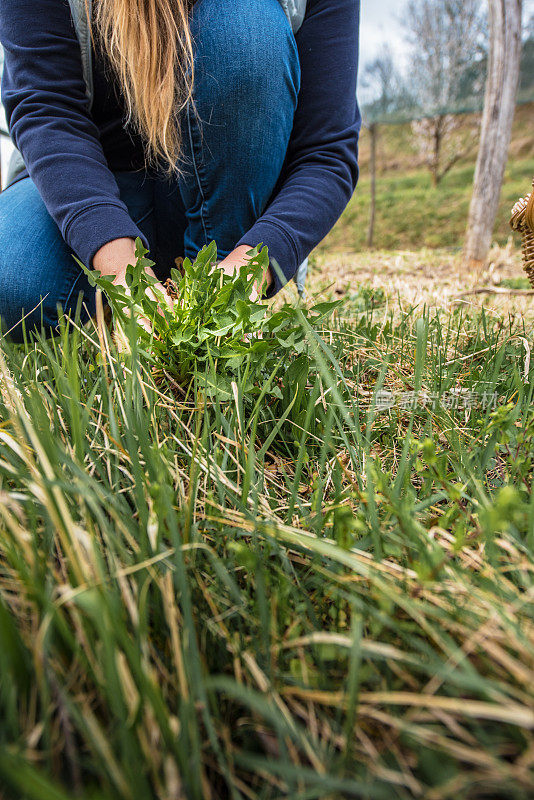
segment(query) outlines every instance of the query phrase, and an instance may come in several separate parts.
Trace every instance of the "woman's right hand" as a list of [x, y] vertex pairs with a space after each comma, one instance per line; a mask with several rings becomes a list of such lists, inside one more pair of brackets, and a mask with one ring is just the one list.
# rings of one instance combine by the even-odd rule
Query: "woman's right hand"
[[[130, 264], [135, 265], [136, 261], [135, 250], [135, 243], [134, 239], [128, 237], [113, 240], [106, 244], [98, 250], [93, 259], [93, 268], [99, 271], [103, 276], [110, 277], [115, 276], [114, 283], [119, 285], [126, 286], [125, 277], [127, 266]], [[147, 273], [153, 277], [157, 277], [151, 269], [147, 269]]]
[[[135, 248], [135, 240], [129, 237], [116, 239], [106, 244], [98, 250], [93, 259], [93, 268], [99, 271], [103, 275], [107, 277], [115, 276], [113, 281], [115, 284], [127, 287], [125, 277], [127, 268], [129, 264], [135, 265], [136, 261]], [[174, 305], [162, 284], [158, 282], [155, 286], [161, 293], [165, 299], [170, 309]], [[150, 330], [150, 325], [148, 321], [143, 319], [140, 323], [148, 330]], [[155, 278], [157, 277], [151, 268], [146, 268], [147, 274]]]

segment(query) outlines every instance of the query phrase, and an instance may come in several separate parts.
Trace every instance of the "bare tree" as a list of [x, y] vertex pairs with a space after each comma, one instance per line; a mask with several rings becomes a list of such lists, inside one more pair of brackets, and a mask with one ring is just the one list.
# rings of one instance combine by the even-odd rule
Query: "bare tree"
[[510, 141], [514, 114], [521, 52], [521, 34], [522, 0], [489, 0], [489, 18], [490, 40], [489, 61], [481, 135], [468, 221], [465, 251], [465, 260], [470, 268], [480, 268], [485, 262], [490, 247], [492, 234], [498, 207]]
[[394, 111], [404, 100], [405, 88], [400, 74], [397, 68], [390, 48], [387, 43], [383, 43], [380, 49], [381, 54], [365, 65], [361, 75], [360, 86], [364, 91], [359, 93], [366, 117], [376, 121], [380, 121]]
[[[415, 94], [420, 118], [412, 127], [420, 150], [431, 172], [433, 182], [436, 186], [446, 173], [471, 149], [474, 139], [473, 132], [454, 140], [453, 133], [459, 127], [450, 112], [461, 110], [461, 94], [465, 76], [475, 74], [477, 65], [483, 61], [484, 18], [481, 12], [481, 0], [409, 0], [404, 17], [404, 25], [408, 32], [411, 49], [410, 73], [412, 90]], [[476, 91], [476, 81], [470, 79], [470, 89]]]
[[450, 114], [440, 114], [435, 116], [412, 121], [411, 127], [418, 149], [430, 171], [433, 185], [437, 186], [448, 172], [463, 158], [471, 152], [477, 140], [479, 127], [475, 119], [469, 128], [460, 119], [458, 115]]

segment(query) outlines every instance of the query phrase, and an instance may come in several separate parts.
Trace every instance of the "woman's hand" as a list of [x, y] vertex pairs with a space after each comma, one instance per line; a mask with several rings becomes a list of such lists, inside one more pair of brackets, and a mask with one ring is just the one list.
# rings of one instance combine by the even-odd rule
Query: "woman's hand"
[[[218, 264], [219, 268], [223, 268], [225, 274], [234, 275], [240, 267], [248, 263], [250, 258], [245, 255], [253, 247], [248, 245], [241, 245], [236, 248], [224, 259]], [[270, 268], [267, 268], [261, 281], [254, 286], [250, 298], [252, 302], [256, 302], [259, 297], [269, 288], [273, 280]]]
[[[93, 259], [93, 267], [103, 275], [109, 277], [114, 276], [114, 284], [123, 286], [127, 288], [125, 277], [128, 264], [135, 265], [136, 261], [135, 248], [135, 240], [131, 238], [119, 238], [108, 243], [98, 250]], [[158, 282], [156, 287], [164, 297], [168, 307], [172, 309], [173, 303], [162, 284]], [[143, 318], [139, 318], [141, 324], [149, 333], [151, 328], [149, 321]], [[151, 268], [146, 268], [146, 273], [155, 279], [157, 277]]]
[[[115, 276], [113, 283], [119, 285], [126, 286], [125, 279], [126, 269], [129, 264], [135, 265], [136, 261], [135, 250], [135, 241], [131, 238], [120, 238], [109, 242], [98, 250], [93, 259], [93, 268], [99, 271], [103, 275], [107, 277]], [[155, 273], [150, 269], [146, 269], [147, 273], [155, 278]]]

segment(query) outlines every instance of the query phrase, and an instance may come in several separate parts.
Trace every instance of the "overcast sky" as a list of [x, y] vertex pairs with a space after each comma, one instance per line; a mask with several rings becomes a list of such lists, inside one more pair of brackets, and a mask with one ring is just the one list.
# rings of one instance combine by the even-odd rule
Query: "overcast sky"
[[[405, 54], [404, 35], [399, 19], [406, 4], [404, 0], [361, 0], [360, 62], [362, 67], [380, 52], [382, 44], [387, 42], [395, 55], [401, 58]], [[523, 5], [525, 22], [534, 12], [534, 0], [524, 0]]]
[[388, 43], [395, 54], [401, 54], [403, 49], [403, 33], [398, 20], [404, 4], [401, 0], [362, 0], [361, 5], [360, 54], [360, 60], [363, 65], [377, 55], [384, 42]]

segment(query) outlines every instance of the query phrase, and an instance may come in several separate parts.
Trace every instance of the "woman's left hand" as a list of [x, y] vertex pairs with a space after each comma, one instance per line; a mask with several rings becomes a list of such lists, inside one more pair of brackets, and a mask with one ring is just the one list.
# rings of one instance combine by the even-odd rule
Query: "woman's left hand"
[[[246, 256], [246, 253], [253, 248], [248, 245], [241, 245], [236, 248], [225, 258], [217, 265], [224, 270], [225, 274], [234, 275], [238, 269], [249, 261], [250, 257]], [[256, 302], [263, 292], [268, 289], [272, 282], [272, 276], [270, 268], [267, 268], [261, 282], [255, 284], [250, 296], [251, 302]]]

